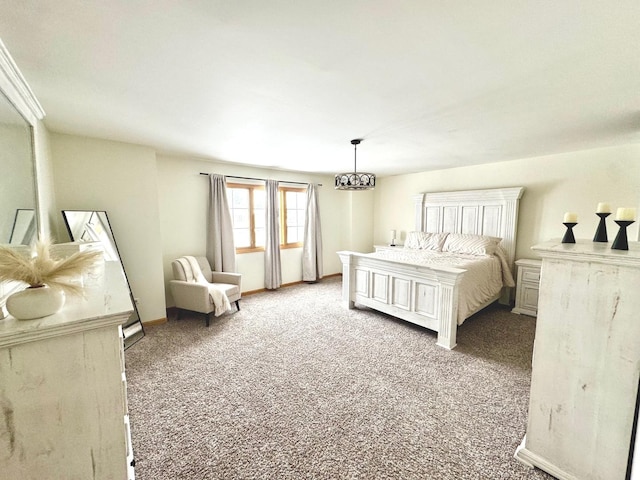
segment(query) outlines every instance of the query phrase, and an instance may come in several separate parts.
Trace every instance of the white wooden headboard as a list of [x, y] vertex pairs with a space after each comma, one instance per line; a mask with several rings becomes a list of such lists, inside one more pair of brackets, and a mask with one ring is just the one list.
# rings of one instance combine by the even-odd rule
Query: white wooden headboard
[[513, 272], [515, 257], [519, 201], [524, 191], [524, 187], [512, 187], [495, 189], [424, 193], [415, 196], [415, 229], [419, 231], [438, 233], [443, 232], [485, 235], [503, 238], [501, 244], [507, 253], [509, 264]]

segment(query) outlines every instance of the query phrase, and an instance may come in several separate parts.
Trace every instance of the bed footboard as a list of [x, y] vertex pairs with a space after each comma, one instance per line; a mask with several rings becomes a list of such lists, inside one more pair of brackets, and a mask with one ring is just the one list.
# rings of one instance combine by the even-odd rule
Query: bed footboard
[[408, 264], [391, 260], [372, 257], [366, 254], [347, 251], [338, 252], [343, 266], [342, 304], [346, 308], [353, 309], [356, 303], [422, 326], [438, 333], [437, 345], [452, 350], [456, 345], [458, 306], [458, 286], [466, 270], [452, 267], [431, 267]]

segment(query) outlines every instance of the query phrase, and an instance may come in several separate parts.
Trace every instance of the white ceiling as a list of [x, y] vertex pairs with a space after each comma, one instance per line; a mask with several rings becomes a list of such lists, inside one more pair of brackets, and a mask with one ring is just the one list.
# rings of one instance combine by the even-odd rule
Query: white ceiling
[[358, 169], [384, 176], [640, 142], [640, 0], [452, 0], [225, 0], [221, 1], [119, 0], [96, 1], [78, 0], [34, 1], [0, 0], [0, 35], [47, 113], [46, 126], [53, 131], [118, 140], [152, 146], [164, 153], [197, 156], [220, 161], [311, 172], [332, 173], [353, 169], [353, 138], [365, 139], [358, 149]]

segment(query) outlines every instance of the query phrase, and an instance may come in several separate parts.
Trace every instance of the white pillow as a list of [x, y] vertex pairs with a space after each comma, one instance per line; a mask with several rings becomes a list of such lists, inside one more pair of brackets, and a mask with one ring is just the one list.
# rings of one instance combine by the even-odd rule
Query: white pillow
[[432, 233], [416, 231], [407, 233], [407, 238], [405, 244], [405, 248], [437, 251], [441, 251], [448, 233]]
[[480, 235], [452, 233], [448, 235], [442, 248], [443, 252], [459, 253], [475, 255], [491, 255], [495, 254], [497, 247], [502, 238]]

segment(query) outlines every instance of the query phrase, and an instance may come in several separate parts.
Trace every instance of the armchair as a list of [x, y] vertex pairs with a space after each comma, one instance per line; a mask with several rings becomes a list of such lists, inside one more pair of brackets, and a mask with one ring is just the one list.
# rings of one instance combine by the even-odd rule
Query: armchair
[[170, 281], [170, 287], [178, 312], [178, 319], [182, 309], [206, 314], [206, 326], [209, 326], [212, 313], [217, 316], [229, 310], [231, 302], [235, 302], [237, 310], [240, 310], [239, 301], [241, 297], [241, 274], [226, 272], [213, 272], [206, 257], [200, 256], [191, 257], [185, 256], [172, 261], [172, 267], [174, 279]]

